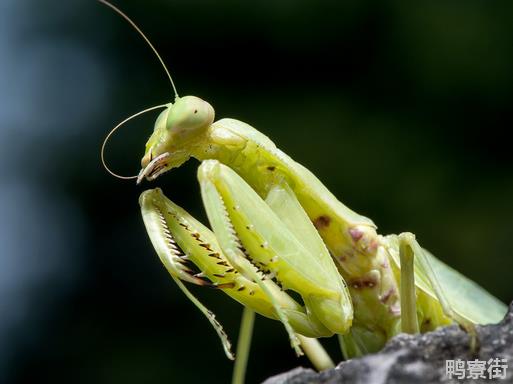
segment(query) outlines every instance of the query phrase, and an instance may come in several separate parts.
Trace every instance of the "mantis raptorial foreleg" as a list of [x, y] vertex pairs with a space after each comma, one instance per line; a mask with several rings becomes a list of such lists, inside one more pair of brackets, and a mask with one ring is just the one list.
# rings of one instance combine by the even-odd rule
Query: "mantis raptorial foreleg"
[[[268, 318], [277, 319], [273, 306], [259, 284], [239, 273], [226, 257], [220, 247], [216, 236], [206, 227], [184, 210], [165, 197], [159, 188], [142, 192], [139, 200], [145, 226], [151, 241], [160, 259], [171, 275], [183, 280], [199, 285], [208, 286], [219, 289], [245, 306]], [[286, 315], [294, 330], [306, 336], [313, 337], [330, 336], [331, 332], [313, 317], [307, 315], [305, 308], [288, 295], [270, 279], [266, 279], [264, 283]], [[255, 267], [255, 273], [259, 270]]]
[[[323, 369], [333, 364], [315, 339], [297, 336], [295, 332], [312, 337], [320, 337], [334, 334], [319, 321], [319, 316], [328, 322], [344, 323], [344, 318], [337, 318], [335, 312], [330, 316], [319, 314], [315, 315], [315, 311], [332, 311], [333, 297], [338, 297], [336, 302], [344, 304], [339, 292], [331, 293], [324, 288], [317, 288], [317, 295], [328, 294], [324, 300], [329, 306], [319, 306], [315, 299], [312, 308], [307, 307], [312, 300], [299, 286], [295, 287], [303, 296], [307, 309], [298, 304], [284, 291], [290, 278], [286, 258], [301, 252], [308, 256], [308, 250], [314, 250], [312, 257], [317, 257], [323, 246], [316, 232], [290, 191], [281, 187], [269, 194], [269, 205], [251, 190], [247, 184], [228, 168], [216, 162], [205, 162], [198, 170], [202, 191], [202, 195], [215, 235], [186, 212], [166, 198], [159, 189], [142, 192], [140, 202], [145, 224], [153, 244], [159, 256], [170, 273], [180, 279], [200, 285], [209, 285], [219, 288], [246, 306], [268, 317], [280, 319], [288, 329], [289, 334], [297, 349], [301, 344], [316, 366]], [[284, 209], [288, 208], [298, 228], [308, 229], [311, 237], [319, 240], [313, 243], [303, 240], [307, 247], [298, 246], [299, 242], [270, 207], [278, 203], [280, 208], [275, 207], [284, 218]], [[243, 360], [250, 341], [239, 343]], [[244, 363], [237, 362], [235, 376], [240, 377]], [[283, 230], [264, 233], [267, 226], [279, 226]], [[226, 338], [217, 323], [213, 323], [221, 337], [226, 348]], [[253, 212], [257, 212], [264, 220], [252, 222]], [[322, 270], [326, 271], [333, 262], [329, 258]], [[199, 273], [194, 273], [190, 262], [200, 269]], [[262, 255], [262, 249], [267, 249], [267, 260]], [[245, 330], [242, 334], [244, 340], [250, 339]], [[202, 305], [192, 299], [201, 310]], [[211, 311], [207, 315], [212, 322]], [[281, 286], [277, 286], [273, 279]]]

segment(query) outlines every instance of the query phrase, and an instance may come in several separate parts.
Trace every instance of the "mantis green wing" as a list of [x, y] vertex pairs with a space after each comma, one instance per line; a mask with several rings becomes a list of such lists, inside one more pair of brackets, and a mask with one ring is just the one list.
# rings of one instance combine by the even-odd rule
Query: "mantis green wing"
[[[507, 311], [506, 305], [500, 301], [476, 283], [466, 277], [438, 259], [426, 250], [424, 250], [425, 256], [433, 270], [435, 277], [439, 282], [447, 299], [455, 312], [461, 316], [474, 323], [481, 324], [487, 324], [496, 323], [502, 320]], [[423, 278], [430, 273], [423, 266], [416, 264], [415, 273], [415, 277]], [[425, 291], [431, 295], [435, 294], [434, 289]]]
[[[437, 258], [428, 251], [422, 248], [415, 242], [414, 249], [415, 256], [414, 265], [415, 283], [418, 288], [432, 298], [439, 301], [446, 301], [450, 308], [459, 318], [475, 324], [488, 324], [500, 322], [507, 311], [506, 305], [492, 295], [479, 285], [455, 270]], [[391, 252], [392, 259], [396, 267], [400, 268], [399, 254]]]

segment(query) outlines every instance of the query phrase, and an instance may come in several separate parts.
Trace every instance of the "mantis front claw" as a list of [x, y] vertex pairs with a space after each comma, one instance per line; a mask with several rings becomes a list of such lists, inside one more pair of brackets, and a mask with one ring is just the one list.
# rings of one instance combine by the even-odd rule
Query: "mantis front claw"
[[[181, 208], [166, 198], [160, 189], [147, 190], [141, 194], [140, 203], [144, 222], [151, 241], [161, 260], [173, 277], [199, 285], [217, 287], [245, 306], [267, 317], [280, 320], [287, 330], [293, 347], [300, 355], [299, 342], [295, 333], [310, 337], [323, 337], [346, 332], [352, 322], [352, 305], [345, 285], [315, 229], [290, 190], [283, 186], [276, 186], [269, 195], [267, 202], [262, 199], [230, 168], [214, 160], [203, 162], [198, 171], [202, 196], [214, 233]], [[297, 303], [287, 292], [290, 288], [301, 295], [304, 304]]]
[[170, 157], [169, 152], [166, 152], [152, 159], [147, 165], [142, 168], [137, 177], [137, 184], [140, 184], [143, 179], [154, 180], [168, 169], [166, 169], [167, 164], [166, 163], [166, 159]]
[[[157, 254], [169, 272], [179, 283], [177, 279], [199, 285], [218, 288], [248, 308], [268, 318], [286, 320], [290, 325], [291, 332], [301, 334], [308, 337], [319, 337], [330, 336], [334, 333], [328, 329], [301, 304], [296, 301], [282, 289], [280, 280], [270, 278], [268, 272], [257, 267], [258, 262], [248, 262], [243, 272], [235, 265], [221, 246], [215, 234], [184, 210], [165, 197], [159, 188], [142, 192], [139, 200], [146, 229]], [[201, 305], [180, 282], [180, 287], [194, 303], [211, 321], [218, 332], [226, 347], [227, 341], [217, 322], [213, 323], [211, 317], [212, 313]], [[297, 343], [295, 347], [299, 352]]]

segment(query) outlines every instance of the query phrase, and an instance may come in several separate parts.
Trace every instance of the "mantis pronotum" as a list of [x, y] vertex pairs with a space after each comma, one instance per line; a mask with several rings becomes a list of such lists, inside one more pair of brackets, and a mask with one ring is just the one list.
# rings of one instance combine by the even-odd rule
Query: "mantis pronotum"
[[[441, 262], [421, 247], [411, 233], [381, 236], [371, 220], [352, 211], [335, 198], [313, 174], [277, 148], [271, 140], [248, 124], [232, 119], [214, 120], [214, 109], [209, 103], [194, 96], [178, 97], [173, 83], [176, 98], [173, 102], [146, 110], [131, 117], [159, 107], [165, 108], [156, 121], [154, 131], [147, 143], [137, 181], [154, 180], [168, 171], [181, 165], [191, 157], [202, 161], [198, 171], [201, 193], [211, 227], [210, 230], [165, 196], [159, 188], [141, 193], [140, 204], [145, 225], [155, 250], [177, 284], [211, 322], [221, 338], [228, 357], [233, 358], [228, 339], [214, 316], [191, 294], [180, 280], [199, 285], [216, 287], [244, 305], [243, 323], [233, 382], [243, 382], [254, 312], [282, 322], [297, 354], [305, 352], [319, 370], [333, 365], [316, 339], [337, 334], [346, 359], [380, 350], [387, 340], [400, 332], [418, 333], [456, 322], [472, 332], [473, 325], [499, 321], [506, 311], [506, 306], [471, 281]], [[126, 16], [107, 2], [100, 0], [114, 9], [142, 33]], [[295, 300], [289, 291], [295, 291], [301, 298]]]

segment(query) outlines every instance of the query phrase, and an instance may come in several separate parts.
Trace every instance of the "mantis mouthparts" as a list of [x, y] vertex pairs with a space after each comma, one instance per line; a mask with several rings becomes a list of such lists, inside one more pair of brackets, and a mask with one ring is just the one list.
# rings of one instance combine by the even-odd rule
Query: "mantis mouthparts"
[[146, 167], [142, 168], [138, 175], [136, 183], [140, 184], [143, 179], [152, 180], [156, 179], [157, 177], [165, 171], [166, 164], [165, 160], [170, 156], [169, 152], [165, 152], [151, 160]]

